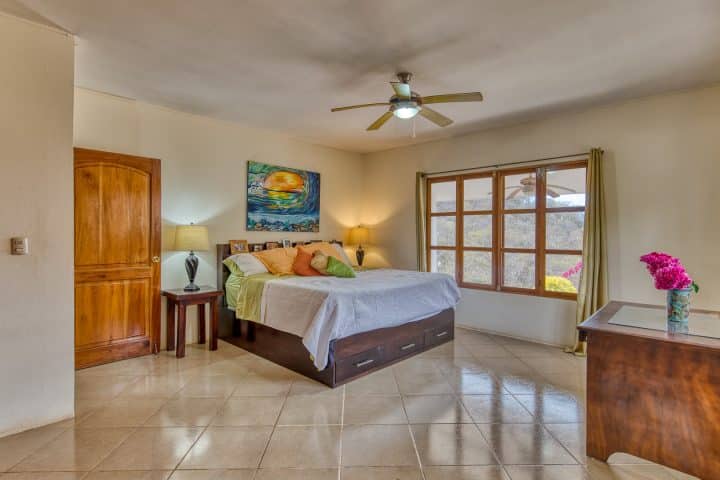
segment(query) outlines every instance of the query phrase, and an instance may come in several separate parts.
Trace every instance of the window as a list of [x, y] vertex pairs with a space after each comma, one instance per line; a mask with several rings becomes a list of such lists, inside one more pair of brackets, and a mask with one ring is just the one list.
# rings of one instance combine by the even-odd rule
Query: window
[[446, 273], [455, 276], [461, 287], [487, 289], [541, 295], [572, 298], [576, 296], [580, 274], [585, 210], [585, 187], [586, 161], [546, 166], [428, 179], [428, 264], [431, 271]]

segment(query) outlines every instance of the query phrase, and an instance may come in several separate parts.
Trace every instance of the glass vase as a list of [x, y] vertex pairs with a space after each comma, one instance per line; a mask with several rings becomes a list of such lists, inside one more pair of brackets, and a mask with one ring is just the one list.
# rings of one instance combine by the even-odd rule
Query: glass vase
[[687, 324], [690, 312], [690, 297], [692, 292], [692, 288], [686, 288], [684, 289], [673, 289], [667, 291], [667, 317], [668, 323], [679, 324]]

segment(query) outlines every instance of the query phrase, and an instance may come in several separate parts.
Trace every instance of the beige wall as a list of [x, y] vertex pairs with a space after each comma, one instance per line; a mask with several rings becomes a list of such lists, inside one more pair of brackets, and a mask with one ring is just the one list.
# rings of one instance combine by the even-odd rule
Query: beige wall
[[[558, 116], [511, 127], [489, 130], [456, 138], [367, 155], [364, 222], [374, 226], [375, 243], [383, 247], [373, 261], [387, 261], [398, 267], [411, 268], [415, 267], [414, 176], [416, 170], [434, 171], [494, 164], [581, 152], [595, 146], [605, 148], [607, 206], [608, 210], [610, 290], [611, 298], [658, 304], [664, 301], [662, 292], [655, 291], [638, 257], [649, 250], [664, 250], [680, 257], [701, 287], [701, 293], [694, 298], [694, 305], [699, 308], [720, 309], [720, 255], [716, 252], [720, 241], [720, 140], [720, 85], [709, 88], [651, 97]], [[488, 292], [464, 290], [457, 321], [466, 325], [557, 344], [570, 343], [573, 322], [574, 302]]]
[[[0, 106], [0, 169], [2, 181], [0, 192], [0, 270], [3, 279], [0, 291], [0, 419], [0, 436], [72, 416], [74, 411], [73, 308], [73, 256], [72, 157], [73, 70], [74, 55], [72, 38], [53, 30], [0, 14]], [[29, 236], [31, 253], [27, 256], [10, 256], [10, 238], [14, 236]]]
[[[183, 261], [187, 253], [169, 251], [172, 240], [172, 225], [192, 222], [208, 225], [213, 251], [200, 253], [199, 284], [216, 285], [214, 244], [232, 239], [247, 239], [252, 242], [289, 238], [294, 240], [313, 239], [343, 239], [348, 229], [359, 221], [363, 168], [360, 155], [308, 144], [266, 131], [244, 127], [240, 125], [187, 114], [148, 104], [82, 89], [76, 89], [75, 104], [75, 146], [160, 158], [162, 167], [162, 212], [164, 224], [164, 247], [162, 270], [162, 285], [166, 288], [183, 287], [187, 282]], [[246, 232], [246, 164], [248, 160], [287, 166], [321, 172], [321, 233], [278, 233]], [[194, 341], [196, 322], [188, 321], [188, 341]], [[195, 308], [189, 314], [194, 317]]]

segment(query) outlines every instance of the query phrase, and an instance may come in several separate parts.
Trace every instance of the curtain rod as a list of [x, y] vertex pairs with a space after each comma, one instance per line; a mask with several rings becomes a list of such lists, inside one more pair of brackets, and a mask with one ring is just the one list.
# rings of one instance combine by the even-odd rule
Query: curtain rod
[[581, 153], [573, 154], [536, 159], [532, 160], [512, 162], [505, 163], [485, 166], [472, 167], [468, 168], [442, 171], [430, 172], [423, 174], [426, 176], [444, 174], [456, 173], [460, 172], [481, 170], [488, 169], [497, 169], [501, 167], [532, 163], [576, 157], [585, 155], [589, 155], [589, 152], [583, 152]]

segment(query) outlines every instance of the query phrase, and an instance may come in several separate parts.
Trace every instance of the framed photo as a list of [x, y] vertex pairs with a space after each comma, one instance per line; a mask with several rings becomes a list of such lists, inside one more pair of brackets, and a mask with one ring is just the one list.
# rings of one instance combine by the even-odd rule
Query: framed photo
[[229, 240], [230, 250], [231, 254], [248, 253], [249, 251], [248, 244], [248, 240]]
[[284, 248], [288, 248], [292, 247], [292, 241], [288, 239], [283, 239], [282, 242], [282, 247]]
[[265, 249], [270, 250], [268, 249], [273, 249], [280, 248], [281, 244], [278, 242], [273, 241], [269, 242], [266, 242], [265, 245]]
[[263, 250], [264, 245], [263, 244], [259, 244], [255, 243], [257, 244], [251, 244], [251, 251], [254, 252], [259, 252]]

